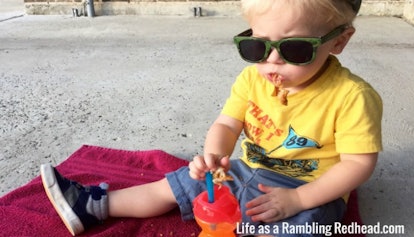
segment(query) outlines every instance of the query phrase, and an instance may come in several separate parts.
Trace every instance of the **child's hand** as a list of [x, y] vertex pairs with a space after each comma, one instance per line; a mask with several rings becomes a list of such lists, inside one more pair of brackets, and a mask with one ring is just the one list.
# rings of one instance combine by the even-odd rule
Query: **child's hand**
[[223, 167], [225, 171], [228, 171], [230, 167], [230, 163], [229, 158], [228, 156], [225, 157], [219, 156], [212, 154], [205, 154], [205, 156], [201, 156], [199, 155], [194, 157], [193, 162], [192, 160], [189, 164], [189, 169], [190, 169], [189, 173], [191, 178], [198, 180], [204, 180], [205, 178], [205, 173], [209, 171], [214, 171], [219, 167]]
[[252, 200], [246, 204], [247, 210], [245, 215], [251, 216], [252, 220], [256, 222], [275, 222], [292, 216], [298, 213], [303, 210], [298, 194], [296, 189], [291, 189], [276, 187], [265, 186], [259, 183], [259, 190], [265, 193], [264, 194]]

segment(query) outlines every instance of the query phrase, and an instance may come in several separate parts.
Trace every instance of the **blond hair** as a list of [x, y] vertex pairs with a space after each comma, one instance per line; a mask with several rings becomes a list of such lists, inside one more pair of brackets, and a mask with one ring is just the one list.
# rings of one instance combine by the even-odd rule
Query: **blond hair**
[[245, 18], [249, 21], [254, 16], [266, 13], [267, 11], [271, 10], [274, 4], [282, 4], [291, 7], [297, 11], [298, 17], [304, 17], [308, 22], [316, 24], [324, 24], [333, 27], [343, 24], [351, 24], [355, 18], [356, 14], [348, 0], [241, 0], [242, 12]]

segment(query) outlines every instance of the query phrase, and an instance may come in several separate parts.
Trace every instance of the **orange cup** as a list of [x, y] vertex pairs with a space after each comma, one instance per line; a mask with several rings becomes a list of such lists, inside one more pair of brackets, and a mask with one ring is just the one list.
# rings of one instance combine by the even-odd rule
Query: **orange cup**
[[215, 184], [214, 189], [214, 202], [212, 203], [208, 202], [208, 194], [206, 190], [196, 197], [193, 202], [193, 211], [197, 222], [202, 230], [198, 237], [235, 237], [234, 231], [236, 228], [237, 223], [241, 221], [241, 213], [238, 201], [230, 191], [228, 187], [224, 186], [219, 187]]

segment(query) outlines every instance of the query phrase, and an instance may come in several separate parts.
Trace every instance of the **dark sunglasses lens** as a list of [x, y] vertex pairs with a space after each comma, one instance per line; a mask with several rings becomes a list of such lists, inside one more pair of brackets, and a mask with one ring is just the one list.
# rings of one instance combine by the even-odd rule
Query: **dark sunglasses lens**
[[282, 55], [285, 60], [294, 63], [298, 63], [298, 64], [310, 62], [312, 60], [313, 52], [314, 49], [312, 44], [310, 42], [298, 40], [297, 41], [293, 40], [291, 41], [286, 41], [280, 44], [280, 51]]
[[247, 39], [239, 42], [239, 50], [241, 57], [245, 59], [246, 60], [253, 62], [258, 62], [262, 60], [263, 60], [265, 54], [266, 48], [265, 44], [263, 42], [256, 40]]

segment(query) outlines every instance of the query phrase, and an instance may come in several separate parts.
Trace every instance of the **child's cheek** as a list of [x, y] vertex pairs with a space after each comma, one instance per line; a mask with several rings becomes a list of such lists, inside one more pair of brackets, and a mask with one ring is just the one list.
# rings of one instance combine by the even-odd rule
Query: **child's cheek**
[[263, 78], [267, 78], [267, 77], [271, 72], [265, 69], [265, 65], [264, 67], [263, 63], [257, 63], [259, 64], [255, 64], [257, 69], [259, 73]]

